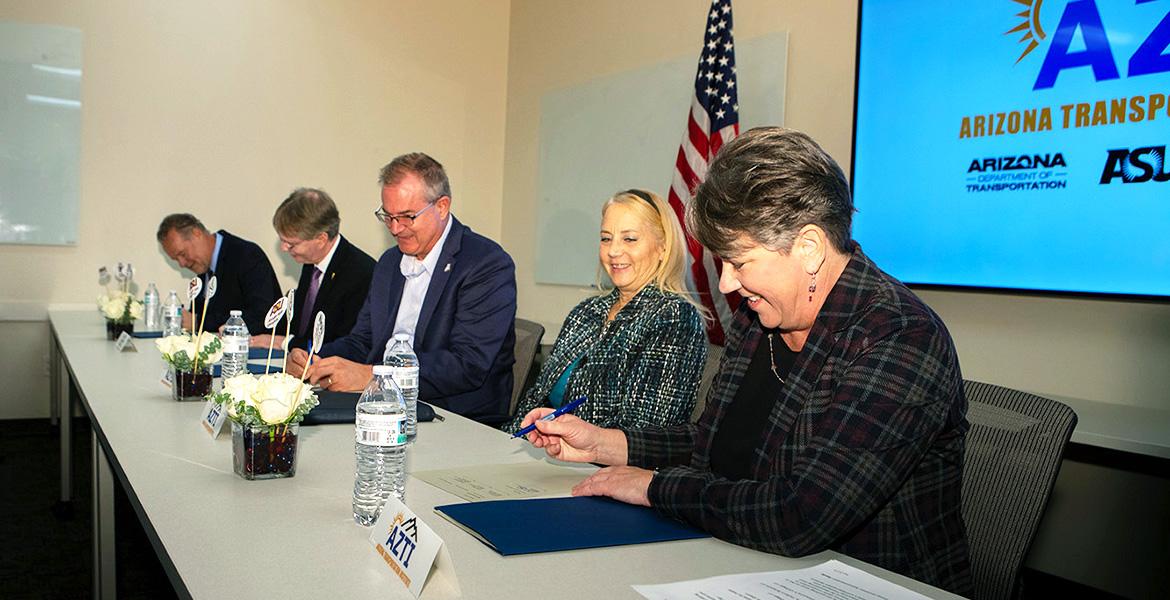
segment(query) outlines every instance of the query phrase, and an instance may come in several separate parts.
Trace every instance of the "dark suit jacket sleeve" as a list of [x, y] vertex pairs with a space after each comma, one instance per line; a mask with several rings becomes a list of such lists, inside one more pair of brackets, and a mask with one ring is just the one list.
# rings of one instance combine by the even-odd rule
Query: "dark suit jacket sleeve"
[[[753, 548], [790, 556], [800, 556], [827, 548], [863, 524], [904, 485], [943, 429], [952, 410], [950, 390], [943, 389], [951, 379], [944, 356], [951, 351], [948, 343], [931, 324], [923, 321], [883, 334], [843, 370], [831, 398], [811, 402], [817, 412], [806, 432], [811, 441], [791, 460], [792, 471], [762, 480], [728, 480], [708, 471], [682, 465], [662, 470], [653, 477], [648, 492], [649, 500], [659, 511], [701, 528], [722, 539]], [[663, 451], [662, 439], [630, 441], [631, 464]], [[931, 494], [932, 490], [922, 489], [917, 492]]]
[[365, 363], [370, 350], [373, 335], [370, 309], [371, 299], [374, 294], [373, 286], [371, 286], [365, 301], [362, 305], [352, 329], [345, 336], [324, 344], [318, 354], [323, 357], [336, 356], [360, 363]]
[[243, 286], [243, 316], [251, 334], [255, 335], [268, 332], [264, 326], [264, 320], [270, 307], [282, 294], [274, 271], [266, 255], [258, 246], [248, 244], [239, 264], [239, 278]]
[[[514, 265], [510, 257], [497, 245], [462, 282], [459, 289], [454, 321], [445, 350], [419, 352], [420, 370], [420, 398], [447, 397], [475, 390], [483, 387], [509, 333], [513, 329], [516, 309], [516, 291]], [[452, 411], [460, 412], [460, 407], [451, 406]]]

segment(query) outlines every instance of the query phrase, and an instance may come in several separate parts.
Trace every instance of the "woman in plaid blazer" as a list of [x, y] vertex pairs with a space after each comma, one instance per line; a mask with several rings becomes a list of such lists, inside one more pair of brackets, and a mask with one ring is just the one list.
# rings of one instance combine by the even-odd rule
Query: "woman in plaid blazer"
[[515, 418], [500, 428], [515, 432], [525, 414], [538, 407], [555, 407], [584, 395], [588, 400], [573, 413], [583, 420], [604, 427], [637, 427], [678, 424], [688, 421], [693, 410], [707, 350], [701, 314], [683, 291], [682, 232], [668, 204], [655, 194], [631, 189], [613, 196], [603, 204], [599, 254], [600, 265], [614, 285], [610, 292], [585, 299], [569, 313], [533, 387], [528, 390], [518, 404]]
[[[648, 506], [737, 544], [794, 557], [832, 549], [962, 595], [972, 590], [965, 529], [961, 515], [961, 481], [967, 420], [961, 373], [951, 338], [940, 318], [902, 284], [877, 268], [851, 239], [852, 200], [842, 170], [814, 141], [800, 133], [775, 127], [750, 130], [723, 147], [698, 190], [687, 221], [697, 239], [725, 260], [719, 290], [743, 297], [730, 328], [727, 347], [703, 413], [697, 423], [663, 428], [603, 429], [567, 416], [541, 423], [529, 439], [557, 459], [611, 464], [576, 486], [574, 495], [601, 495]], [[521, 421], [525, 425], [549, 412], [538, 408]]]

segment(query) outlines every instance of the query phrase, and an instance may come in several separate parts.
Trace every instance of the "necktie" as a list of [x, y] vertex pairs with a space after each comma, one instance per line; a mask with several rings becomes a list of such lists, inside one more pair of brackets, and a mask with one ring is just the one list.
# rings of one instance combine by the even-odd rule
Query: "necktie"
[[300, 320], [297, 335], [302, 338], [307, 334], [309, 325], [312, 321], [313, 314], [313, 310], [320, 286], [322, 273], [320, 269], [314, 266], [310, 285], [305, 298], [299, 317]]

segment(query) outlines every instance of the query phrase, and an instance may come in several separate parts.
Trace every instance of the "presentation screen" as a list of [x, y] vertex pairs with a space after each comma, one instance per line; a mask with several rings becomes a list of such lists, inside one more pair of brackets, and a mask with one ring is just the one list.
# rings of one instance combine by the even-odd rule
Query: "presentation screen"
[[861, 2], [852, 175], [856, 209], [854, 237], [879, 266], [905, 283], [1063, 292], [1155, 296], [1170, 296], [1170, 172], [1165, 159], [1170, 136], [1170, 0], [1006, 0], [971, 2], [927, 0], [865, 0]]

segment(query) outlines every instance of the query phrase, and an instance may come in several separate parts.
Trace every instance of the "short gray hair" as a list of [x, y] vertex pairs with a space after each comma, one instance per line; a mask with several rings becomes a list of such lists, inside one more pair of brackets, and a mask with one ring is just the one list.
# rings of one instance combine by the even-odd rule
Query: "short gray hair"
[[427, 191], [427, 203], [433, 203], [443, 196], [451, 197], [451, 191], [448, 178], [442, 165], [437, 161], [424, 153], [418, 152], [401, 155], [395, 158], [380, 170], [379, 181], [383, 187], [393, 185], [399, 182], [409, 173], [413, 173], [421, 179]]
[[175, 213], [167, 216], [162, 220], [156, 233], [156, 237], [159, 242], [163, 242], [172, 230], [177, 232], [182, 238], [186, 239], [190, 237], [192, 231], [197, 229], [206, 234], [210, 233], [200, 220], [193, 215], [188, 213]]
[[721, 257], [733, 257], [745, 250], [740, 239], [744, 235], [769, 249], [788, 253], [800, 228], [813, 223], [825, 230], [834, 249], [847, 254], [851, 248], [851, 224], [853, 208], [848, 182], [838, 164], [810, 137], [798, 131], [776, 127], [762, 127], [749, 130], [722, 147], [711, 164], [705, 180], [697, 189], [687, 213], [688, 229], [699, 242]]
[[323, 231], [331, 241], [338, 235], [340, 222], [338, 209], [329, 195], [323, 190], [311, 188], [297, 188], [281, 203], [274, 214], [273, 221], [274, 228], [280, 235], [294, 236], [303, 240], [311, 239]]

